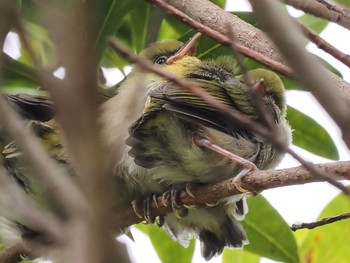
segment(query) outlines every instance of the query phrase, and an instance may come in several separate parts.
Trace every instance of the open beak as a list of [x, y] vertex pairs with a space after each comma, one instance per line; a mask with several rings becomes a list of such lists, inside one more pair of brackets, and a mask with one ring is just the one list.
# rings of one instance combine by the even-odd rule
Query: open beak
[[198, 45], [201, 34], [202, 33], [198, 32], [186, 43], [181, 47], [179, 51], [178, 51], [172, 56], [167, 59], [167, 64], [171, 64], [180, 59], [181, 59], [186, 55], [192, 56], [195, 55], [196, 49]]

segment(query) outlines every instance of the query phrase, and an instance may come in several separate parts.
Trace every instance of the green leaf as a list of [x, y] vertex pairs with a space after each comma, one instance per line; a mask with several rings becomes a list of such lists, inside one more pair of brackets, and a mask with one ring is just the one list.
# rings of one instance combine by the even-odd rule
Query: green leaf
[[278, 213], [263, 196], [260, 195], [253, 198], [248, 199], [249, 212], [248, 213], [242, 224], [247, 233], [249, 240], [249, 244], [244, 247], [245, 250], [273, 260], [293, 263], [300, 262], [298, 255], [296, 243], [293, 235], [288, 225]]
[[298, 17], [298, 21], [300, 22], [317, 33], [321, 33], [326, 27], [328, 25], [328, 21], [324, 19], [308, 14], [301, 15], [303, 16]]
[[135, 226], [148, 235], [159, 257], [163, 263], [179, 263], [177, 262], [185, 263], [191, 263], [195, 246], [195, 240], [191, 240], [189, 247], [185, 248], [175, 241], [171, 239], [169, 235], [162, 229], [154, 225], [149, 225], [139, 224]]
[[333, 1], [336, 2], [344, 6], [349, 7], [350, 7], [350, 0], [337, 0]]
[[314, 120], [308, 116], [293, 108], [289, 106], [287, 110], [287, 118], [293, 130], [293, 144], [294, 144], [310, 152], [323, 157], [334, 160], [338, 160], [339, 156], [338, 151], [332, 139], [326, 130], [321, 126]]
[[31, 67], [24, 64], [12, 58], [6, 54], [2, 52], [2, 68], [4, 77], [3, 78], [4, 85], [11, 86], [27, 86], [31, 88], [36, 88], [40, 84], [40, 80], [38, 75], [36, 71]]
[[134, 48], [135, 52], [135, 53], [139, 53], [140, 51], [144, 49], [146, 42], [148, 31], [148, 27], [151, 14], [152, 10], [152, 6], [144, 1], [140, 1], [137, 5], [133, 10], [131, 10], [129, 17], [129, 24], [131, 32], [132, 40], [132, 47]]
[[223, 9], [224, 9], [226, 4], [226, 0], [209, 0], [216, 5], [217, 5]]
[[[349, 219], [339, 221], [323, 226], [310, 230], [300, 230], [296, 232], [304, 231], [304, 235], [298, 235], [303, 237], [303, 240], [299, 239], [300, 247], [301, 262], [308, 262], [312, 263], [325, 262], [331, 262], [344, 263], [349, 262], [350, 256], [349, 244], [350, 242], [350, 228]], [[340, 194], [327, 205], [321, 213], [318, 219], [329, 217], [345, 213], [350, 211], [350, 202], [349, 197], [342, 194]]]
[[234, 12], [229, 12], [234, 15], [235, 15], [244, 21], [256, 27], [258, 27], [258, 22], [257, 22], [253, 12], [243, 11], [236, 11]]
[[182, 40], [186, 39], [185, 42], [190, 37], [194, 35], [195, 31], [191, 28], [177, 19], [172, 16], [168, 15], [167, 14], [161, 24], [159, 31], [158, 38], [157, 40], [170, 39], [177, 39]]
[[101, 55], [104, 49], [106, 44], [105, 40], [107, 36], [114, 34], [122, 23], [124, 18], [137, 3], [137, 2], [142, 0], [110, 0], [98, 1], [90, 0], [86, 2], [90, 11], [91, 19], [93, 26], [93, 46], [98, 55]]
[[231, 262], [238, 263], [259, 263], [260, 261], [260, 257], [247, 251], [243, 250], [234, 250], [226, 248], [223, 253], [222, 258], [222, 263], [233, 263]]

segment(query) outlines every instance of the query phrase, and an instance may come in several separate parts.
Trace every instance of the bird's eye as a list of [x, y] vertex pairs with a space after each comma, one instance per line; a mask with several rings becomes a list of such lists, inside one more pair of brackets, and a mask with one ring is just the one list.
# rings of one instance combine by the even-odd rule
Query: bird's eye
[[163, 64], [167, 61], [168, 57], [166, 56], [160, 56], [162, 57], [158, 57], [155, 61], [155, 64]]

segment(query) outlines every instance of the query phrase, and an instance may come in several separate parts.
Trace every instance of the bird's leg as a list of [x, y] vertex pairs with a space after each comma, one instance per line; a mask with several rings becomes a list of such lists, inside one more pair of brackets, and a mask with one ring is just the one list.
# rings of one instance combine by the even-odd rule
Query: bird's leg
[[196, 133], [193, 137], [194, 143], [198, 146], [207, 148], [224, 156], [240, 164], [246, 168], [250, 171], [254, 170], [258, 170], [254, 163], [251, 162], [231, 152], [224, 149], [218, 145], [213, 143], [208, 139], [201, 136], [197, 134]]
[[244, 168], [234, 179], [236, 183], [235, 184], [236, 188], [241, 192], [244, 193], [249, 192], [249, 191], [241, 187], [241, 178], [251, 171], [255, 170], [259, 170], [258, 169], [255, 164], [231, 152], [224, 149], [218, 145], [213, 143], [208, 139], [201, 136], [197, 134], [196, 133], [193, 137], [194, 143], [198, 146], [207, 148], [228, 158], [242, 165]]

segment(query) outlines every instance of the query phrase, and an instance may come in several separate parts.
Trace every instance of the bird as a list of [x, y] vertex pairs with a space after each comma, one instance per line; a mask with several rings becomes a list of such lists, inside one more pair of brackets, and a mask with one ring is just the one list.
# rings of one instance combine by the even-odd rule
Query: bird
[[[211, 184], [237, 176], [245, 167], [241, 163], [231, 160], [227, 155], [213, 151], [200, 144], [201, 139], [246, 160], [258, 169], [268, 169], [276, 167], [285, 155], [271, 143], [226, 118], [211, 105], [191, 92], [156, 74], [144, 72], [136, 66], [127, 81], [120, 86], [118, 94], [103, 105], [101, 121], [105, 124], [102, 134], [115, 156], [119, 156], [114, 165], [115, 174], [123, 178], [135, 199], [146, 201], [146, 208], [141, 211], [147, 221], [154, 222], [147, 210], [147, 202], [154, 196], [184, 188], [189, 184]], [[260, 111], [256, 108], [249, 83], [245, 83], [245, 77], [238, 74], [237, 63], [232, 57], [226, 56], [203, 60], [196, 57], [195, 53], [200, 37], [199, 33], [185, 43], [175, 40], [165, 40], [152, 44], [139, 55], [161, 69], [190, 81], [231, 109], [244, 114], [248, 118], [266, 126], [266, 119], [271, 119], [273, 127], [288, 145], [291, 141], [291, 129], [286, 119], [286, 106], [283, 83], [276, 73], [263, 69], [250, 70], [247, 74], [252, 84], [263, 84], [256, 89], [266, 110]], [[171, 237], [186, 246], [190, 237], [200, 239], [202, 256], [207, 260], [222, 253], [225, 247], [241, 248], [248, 243], [248, 238], [239, 221], [243, 219], [248, 210], [244, 193], [221, 200], [214, 206], [177, 209], [175, 200], [173, 210], [163, 218], [161, 223]], [[139, 214], [138, 207], [134, 211]]]
[[[222, 152], [217, 152], [200, 144], [203, 140], [248, 161], [255, 169], [268, 169], [276, 167], [284, 155], [272, 144], [228, 119], [204, 100], [169, 80], [150, 72], [146, 72], [136, 66], [133, 71], [118, 88], [116, 95], [105, 102], [99, 107], [102, 139], [115, 176], [123, 180], [128, 189], [129, 200], [143, 200], [145, 204], [155, 195], [167, 196], [174, 193], [190, 184], [212, 184], [230, 178], [236, 178], [245, 167], [242, 163], [231, 159]], [[185, 43], [175, 40], [163, 40], [152, 44], [141, 52], [140, 56], [162, 69], [190, 81], [220, 101], [229, 108], [240, 113], [262, 125], [266, 125], [266, 114], [272, 119], [273, 128], [277, 130], [287, 144], [291, 142], [291, 129], [286, 120], [286, 106], [283, 83], [276, 73], [263, 69], [250, 70], [247, 74], [252, 84], [259, 83], [257, 91], [266, 110], [261, 112], [256, 108], [250, 86], [239, 72], [236, 61], [231, 56], [224, 56], [203, 60], [196, 57], [195, 52], [201, 36], [198, 32], [194, 37]], [[248, 237], [239, 221], [243, 220], [248, 209], [244, 192], [204, 207], [179, 208], [173, 199], [173, 211], [162, 217], [161, 224], [170, 236], [185, 246], [193, 236], [200, 240], [202, 256], [207, 260], [222, 253], [225, 247], [240, 248], [248, 243]], [[12, 95], [6, 98], [22, 117], [29, 120], [28, 124], [38, 136], [52, 158], [65, 167], [71, 173], [68, 156], [54, 120], [54, 107], [48, 100], [38, 96]], [[3, 150], [7, 170], [28, 193], [35, 191], [24, 169], [17, 169], [19, 152], [15, 142], [11, 142]], [[32, 236], [36, 232], [19, 223], [24, 236]], [[152, 223], [152, 214], [144, 217]], [[146, 216], [147, 211], [141, 211]]]

